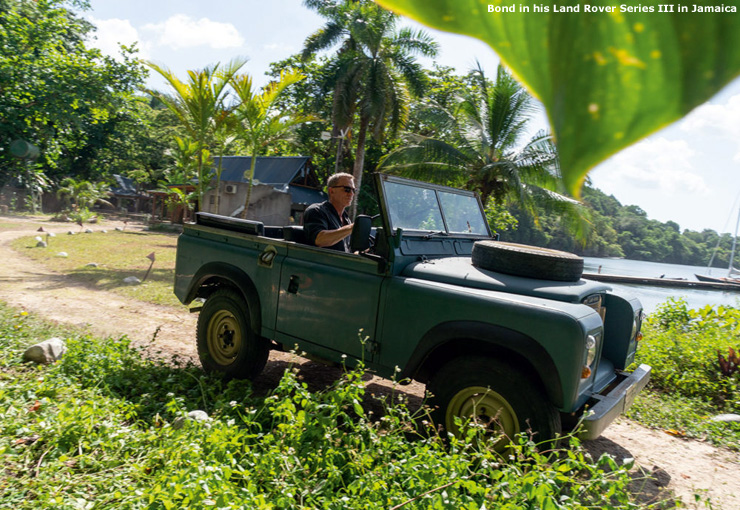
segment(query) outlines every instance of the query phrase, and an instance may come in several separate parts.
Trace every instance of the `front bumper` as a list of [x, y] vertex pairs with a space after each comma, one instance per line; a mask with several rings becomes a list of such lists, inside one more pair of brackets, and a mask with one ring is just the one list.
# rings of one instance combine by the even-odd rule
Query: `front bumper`
[[650, 378], [651, 366], [642, 364], [609, 392], [604, 395], [594, 395], [593, 398], [598, 402], [587, 410], [582, 423], [580, 438], [589, 440], [598, 438], [611, 422], [626, 411], [632, 404], [636, 396], [646, 385]]

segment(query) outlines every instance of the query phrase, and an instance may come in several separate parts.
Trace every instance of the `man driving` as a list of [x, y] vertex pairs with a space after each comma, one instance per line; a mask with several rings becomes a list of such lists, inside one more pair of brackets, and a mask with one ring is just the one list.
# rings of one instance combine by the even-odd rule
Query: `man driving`
[[310, 205], [304, 213], [303, 220], [304, 230], [307, 235], [309, 244], [320, 247], [350, 253], [349, 237], [353, 227], [346, 209], [351, 203], [356, 192], [353, 176], [347, 173], [336, 173], [329, 177], [327, 184], [329, 199], [324, 202]]

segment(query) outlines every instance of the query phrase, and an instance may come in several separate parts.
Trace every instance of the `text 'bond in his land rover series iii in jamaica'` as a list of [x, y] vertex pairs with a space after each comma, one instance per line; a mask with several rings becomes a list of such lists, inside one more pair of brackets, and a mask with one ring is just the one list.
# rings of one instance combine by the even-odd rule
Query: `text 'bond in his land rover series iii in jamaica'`
[[643, 364], [630, 373], [624, 371], [634, 361], [643, 314], [639, 300], [614, 293], [607, 285], [582, 279], [583, 259], [569, 253], [501, 242], [493, 239], [481, 204], [475, 193], [376, 173], [379, 217], [357, 216], [351, 236], [352, 254], [305, 245], [305, 235], [300, 226], [270, 227], [258, 222], [198, 212], [195, 224], [187, 224], [178, 242], [175, 293], [183, 304], [204, 298], [197, 325], [197, 348], [204, 368], [230, 377], [254, 378], [264, 369], [270, 349], [300, 349], [312, 357], [332, 363], [363, 361], [367, 368], [381, 377], [426, 383], [435, 424], [455, 434], [460, 424], [471, 420], [488, 425], [509, 437], [530, 430], [537, 441], [554, 438], [566, 427], [581, 421], [581, 438], [595, 438], [630, 405], [649, 379], [650, 367]]

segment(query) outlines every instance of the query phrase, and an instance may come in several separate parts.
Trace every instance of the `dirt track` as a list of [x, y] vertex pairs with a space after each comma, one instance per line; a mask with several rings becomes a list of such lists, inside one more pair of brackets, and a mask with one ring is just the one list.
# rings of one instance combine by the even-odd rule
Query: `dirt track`
[[[165, 352], [191, 358], [195, 357], [194, 338], [196, 317], [185, 309], [152, 305], [107, 292], [88, 288], [63, 275], [48, 270], [9, 248], [9, 241], [22, 235], [34, 235], [40, 223], [30, 220], [0, 217], [0, 222], [16, 223], [28, 222], [28, 229], [0, 230], [0, 301], [37, 313], [51, 320], [83, 327], [96, 334], [115, 336], [127, 335], [136, 343], [146, 345], [156, 336], [153, 346]], [[587, 443], [587, 447], [595, 457], [606, 451], [619, 459], [633, 458], [644, 473], [653, 475], [648, 480], [637, 482], [642, 500], [648, 501], [658, 498], [670, 501], [673, 493], [689, 508], [708, 508], [704, 503], [696, 504], [693, 495], [698, 493], [705, 500], [709, 498], [714, 509], [734, 510], [740, 508], [740, 491], [736, 488], [740, 474], [740, 454], [715, 448], [703, 442], [675, 438], [661, 431], [650, 430], [623, 418], [611, 426], [601, 438]], [[287, 353], [273, 353], [261, 382], [268, 386], [275, 383], [291, 358]], [[339, 372], [300, 359], [301, 369], [307, 380], [324, 381], [337, 376]], [[413, 384], [403, 387], [411, 402], [420, 401], [423, 394], [423, 385]], [[69, 226], [44, 222], [47, 231], [66, 232]], [[367, 380], [371, 388], [387, 385], [384, 381], [374, 377]], [[117, 224], [107, 221], [106, 228], [111, 229]]]

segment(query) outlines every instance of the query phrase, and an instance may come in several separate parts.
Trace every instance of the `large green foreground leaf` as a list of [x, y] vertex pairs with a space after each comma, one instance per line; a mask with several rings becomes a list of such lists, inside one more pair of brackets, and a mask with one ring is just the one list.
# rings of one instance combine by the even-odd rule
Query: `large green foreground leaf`
[[[563, 176], [570, 190], [577, 194], [588, 170], [614, 153], [685, 115], [692, 109], [707, 100], [740, 73], [740, 15], [736, 12], [693, 12], [694, 4], [673, 4], [675, 10], [685, 7], [689, 12], [663, 13], [657, 2], [606, 2], [602, 1], [545, 3], [528, 1], [490, 1], [493, 7], [513, 7], [517, 12], [488, 12], [489, 4], [481, 0], [376, 0], [380, 5], [434, 28], [469, 35], [487, 42], [518, 77], [545, 105], [557, 140]], [[740, 0], [715, 2], [737, 12]], [[654, 12], [627, 12], [621, 7], [650, 9]], [[614, 12], [586, 12], [587, 5], [594, 10], [608, 8]], [[579, 12], [554, 12], [576, 7]], [[535, 6], [549, 10], [535, 13]], [[705, 8], [708, 2], [702, 1], [696, 5]]]

